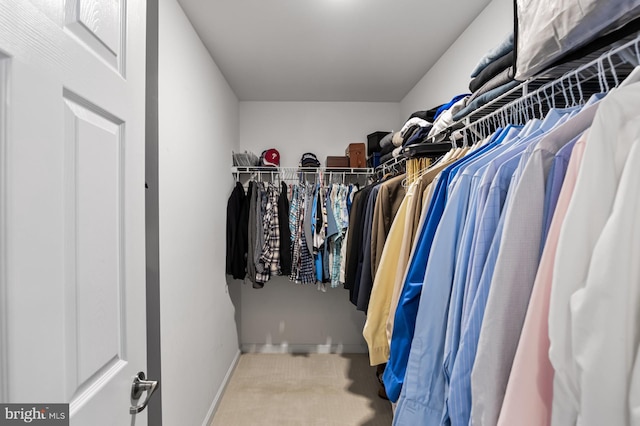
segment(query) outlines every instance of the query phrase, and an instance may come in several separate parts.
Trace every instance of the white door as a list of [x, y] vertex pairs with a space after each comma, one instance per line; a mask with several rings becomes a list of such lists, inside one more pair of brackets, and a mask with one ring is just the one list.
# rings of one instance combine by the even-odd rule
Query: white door
[[70, 403], [71, 424], [78, 426], [147, 424], [146, 413], [130, 415], [132, 377], [146, 368], [144, 218], [144, 96], [145, 72], [145, 4], [143, 0], [0, 0], [0, 301], [0, 380], [3, 403]]

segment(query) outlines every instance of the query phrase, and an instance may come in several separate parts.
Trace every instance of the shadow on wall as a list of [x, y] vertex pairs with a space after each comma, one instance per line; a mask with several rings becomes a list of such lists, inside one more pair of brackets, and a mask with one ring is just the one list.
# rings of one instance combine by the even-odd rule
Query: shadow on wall
[[227, 288], [230, 299], [234, 307], [234, 318], [236, 326], [237, 338], [238, 344], [241, 345], [241, 324], [242, 314], [241, 293], [241, 289], [242, 281], [233, 279], [230, 275], [225, 275]]
[[368, 419], [356, 426], [387, 426], [391, 425], [393, 420], [391, 404], [388, 400], [379, 397], [378, 394], [379, 383], [376, 375], [376, 367], [369, 366], [369, 359], [367, 354], [343, 354], [342, 357], [349, 360], [347, 376], [351, 382], [348, 389], [349, 392], [366, 398], [369, 402], [369, 406], [374, 414]]

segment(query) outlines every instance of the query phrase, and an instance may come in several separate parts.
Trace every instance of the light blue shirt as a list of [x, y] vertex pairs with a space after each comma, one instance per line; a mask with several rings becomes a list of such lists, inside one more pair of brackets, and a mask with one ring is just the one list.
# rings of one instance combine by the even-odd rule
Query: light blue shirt
[[458, 166], [469, 162], [478, 156], [493, 148], [494, 144], [490, 143], [475, 152], [464, 157], [445, 168], [439, 175], [438, 181], [416, 244], [415, 251], [411, 259], [394, 318], [394, 326], [391, 339], [389, 359], [383, 375], [383, 381], [387, 395], [392, 402], [397, 402], [404, 382], [409, 355], [413, 340], [420, 297], [422, 290], [426, 267], [433, 239], [444, 209], [449, 175]]
[[[497, 223], [504, 199], [504, 197], [500, 199], [498, 214], [494, 215], [493, 219], [485, 220], [483, 217], [493, 182], [501, 166], [510, 160], [513, 168], [509, 174], [509, 180], [519, 160], [513, 160], [513, 157], [519, 157], [528, 144], [533, 143], [538, 140], [543, 131], [539, 128], [542, 121], [535, 119], [529, 121], [520, 134], [520, 140], [515, 143], [511, 149], [492, 162], [484, 169], [478, 190], [478, 201], [475, 224], [467, 268], [462, 318], [464, 324], [468, 314], [486, 258]], [[508, 181], [503, 187], [508, 188]]]
[[[470, 290], [467, 284], [470, 280], [470, 276], [475, 253], [473, 244], [476, 239], [476, 230], [480, 231], [483, 223], [482, 215], [489, 193], [492, 181], [500, 166], [522, 152], [528, 144], [535, 140], [540, 133], [539, 130], [525, 138], [521, 138], [519, 133], [527, 133], [513, 127], [502, 146], [495, 151], [496, 155], [492, 156], [486, 164], [476, 170], [472, 182], [468, 212], [456, 259], [452, 293], [449, 308], [447, 324], [443, 367], [447, 386], [449, 382], [457, 356], [461, 332], [464, 307], [468, 300]], [[442, 421], [443, 426], [450, 424], [450, 416], [453, 424], [457, 424], [456, 419], [456, 410], [447, 404], [449, 390], [445, 388], [445, 403]], [[486, 245], [491, 244], [489, 239]]]
[[[450, 414], [455, 417], [451, 424], [459, 424], [459, 420], [468, 425], [471, 413], [471, 375], [483, 318], [495, 266], [498, 255], [505, 218], [504, 207], [507, 203], [508, 192], [512, 182], [512, 176], [519, 162], [519, 154], [500, 167], [493, 184], [481, 219], [488, 222], [482, 229], [486, 231], [484, 243], [489, 249], [486, 255], [486, 261], [476, 291], [470, 290], [469, 295], [473, 301], [470, 305], [468, 317], [463, 319], [462, 331], [460, 340], [459, 353], [451, 374], [448, 401], [450, 408]], [[492, 227], [496, 231], [491, 235]]]
[[406, 373], [405, 382], [394, 418], [394, 424], [411, 425], [439, 425], [444, 405], [445, 383], [442, 367], [448, 309], [458, 244], [461, 238], [472, 186], [472, 179], [475, 173], [494, 158], [501, 150], [501, 145], [509, 136], [514, 137], [519, 131], [510, 132], [511, 128], [499, 133], [498, 138], [489, 144], [486, 149], [465, 163], [457, 165], [450, 175], [449, 197], [434, 236], [426, 268], [416, 321], [415, 331], [410, 351]]
[[509, 202], [507, 194], [511, 194], [519, 175], [519, 169], [527, 162], [522, 159], [528, 157], [544, 133], [566, 120], [569, 111], [552, 110], [543, 122], [535, 122], [532, 127], [523, 131], [526, 135], [512, 149], [496, 160], [494, 166], [498, 167], [493, 178], [488, 168], [485, 182], [491, 179], [486, 202], [478, 220], [478, 228], [471, 243], [470, 270], [465, 288], [460, 327], [461, 331], [460, 342], [455, 362], [451, 369], [447, 405], [452, 424], [469, 424], [471, 409], [471, 375], [486, 304], [501, 241], [506, 207]]
[[[455, 269], [453, 277], [453, 283], [448, 315], [446, 330], [443, 365], [445, 377], [445, 383], [447, 387], [458, 349], [460, 334], [460, 326], [467, 274], [474, 232], [476, 228], [476, 221], [478, 213], [484, 204], [488, 190], [488, 185], [485, 192], [480, 191], [480, 187], [483, 177], [487, 170], [494, 168], [494, 164], [501, 162], [503, 158], [512, 156], [511, 152], [520, 143], [519, 136], [522, 128], [510, 126], [502, 133], [503, 141], [501, 145], [465, 168], [463, 175], [473, 175], [469, 192], [468, 209], [460, 243], [457, 249], [457, 255], [453, 260]], [[444, 405], [443, 424], [449, 424], [446, 404]], [[445, 403], [447, 391], [445, 387]]]

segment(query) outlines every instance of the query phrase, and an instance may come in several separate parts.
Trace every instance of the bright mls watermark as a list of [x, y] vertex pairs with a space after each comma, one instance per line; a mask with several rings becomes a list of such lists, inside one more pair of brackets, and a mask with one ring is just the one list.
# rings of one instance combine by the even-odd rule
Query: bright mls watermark
[[31, 424], [41, 426], [69, 426], [69, 404], [0, 404], [0, 426], [10, 425]]

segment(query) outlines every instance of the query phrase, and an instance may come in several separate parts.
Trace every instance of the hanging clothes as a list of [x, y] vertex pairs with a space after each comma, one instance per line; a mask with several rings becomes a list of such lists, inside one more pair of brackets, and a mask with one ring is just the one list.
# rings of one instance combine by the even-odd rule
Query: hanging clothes
[[256, 182], [251, 181], [249, 184], [248, 194], [249, 204], [248, 229], [247, 258], [247, 279], [252, 283], [254, 287], [257, 286], [256, 281], [256, 267], [255, 256], [254, 254], [256, 249], [258, 229], [257, 224], [259, 216], [256, 212], [256, 207], [258, 203], [259, 190]]
[[355, 196], [349, 219], [350, 227], [353, 231], [347, 234], [346, 245], [347, 258], [346, 262], [345, 287], [350, 290], [350, 300], [358, 310], [367, 312], [376, 271], [384, 244], [392, 223], [403, 200], [406, 192], [404, 185], [405, 175], [401, 175], [392, 178], [388, 177], [379, 182], [370, 185], [360, 190]]
[[295, 192], [297, 196], [296, 201], [291, 203], [292, 207], [295, 226], [292, 235], [292, 242], [293, 246], [292, 255], [292, 267], [291, 280], [297, 283], [304, 284], [315, 283], [316, 279], [315, 272], [315, 268], [312, 251], [313, 245], [308, 243], [311, 230], [310, 227], [310, 218], [307, 214], [311, 206], [308, 193], [313, 193], [313, 187], [310, 186], [300, 185]]
[[261, 253], [256, 264], [256, 283], [263, 286], [272, 276], [280, 274], [280, 231], [278, 209], [278, 192], [271, 182], [263, 195], [264, 212], [262, 218], [263, 238], [263, 242]]
[[370, 192], [364, 209], [363, 232], [363, 237], [361, 245], [353, 288], [350, 300], [355, 305], [358, 310], [365, 311], [368, 303], [368, 297], [372, 280], [371, 275], [371, 238], [373, 217], [374, 209], [380, 186], [379, 184], [373, 187]]
[[[629, 321], [623, 311], [629, 309], [637, 299], [625, 300], [624, 291], [633, 281], [609, 281], [621, 285], [620, 290], [607, 286], [614, 297], [623, 297], [620, 306], [612, 305], [606, 300], [597, 300], [608, 305], [598, 305], [592, 297], [598, 293], [590, 283], [591, 278], [601, 286], [603, 282], [601, 272], [590, 266], [595, 248], [611, 214], [622, 174], [628, 163], [633, 169], [639, 166], [626, 161], [639, 136], [632, 123], [638, 123], [638, 107], [640, 100], [640, 73], [638, 68], [623, 85], [603, 100], [604, 111], [599, 113], [589, 134], [580, 172], [561, 232], [554, 268], [549, 317], [551, 342], [549, 355], [556, 373], [554, 378], [552, 424], [557, 425], [564, 421], [579, 418], [581, 423], [592, 424], [609, 414], [616, 424], [627, 424], [630, 415], [627, 403], [629, 392], [628, 374], [632, 369], [634, 355], [627, 348], [638, 347], [637, 331], [628, 335], [619, 333], [620, 327], [637, 329], [637, 321]], [[607, 360], [614, 362], [607, 366], [609, 377], [595, 370], [607, 364]], [[602, 316], [602, 310], [610, 305], [612, 318], [608, 319]], [[574, 401], [581, 401], [582, 405], [574, 406]], [[633, 336], [629, 342], [625, 342], [626, 336]], [[565, 326], [574, 323], [576, 328]], [[581, 328], [593, 326], [593, 330]], [[606, 321], [597, 325], [597, 320]], [[577, 395], [573, 389], [580, 389]], [[594, 203], [594, 193], [598, 198]], [[598, 349], [598, 344], [606, 344]]]
[[[509, 372], [517, 346], [541, 253], [542, 225], [544, 202], [544, 183], [554, 156], [560, 148], [584, 132], [591, 124], [600, 102], [596, 102], [585, 107], [573, 117], [546, 134], [533, 149], [525, 165], [507, 210], [502, 239], [491, 284], [491, 288], [483, 321], [491, 323], [492, 327], [483, 327], [479, 337], [477, 354], [472, 375], [472, 394], [478, 401], [472, 414], [474, 420], [485, 419], [493, 424], [497, 421], [508, 379]], [[502, 356], [495, 357], [496, 344]]]
[[326, 205], [328, 222], [327, 225], [327, 233], [326, 256], [328, 260], [329, 270], [329, 279], [332, 287], [335, 288], [339, 286], [341, 282], [340, 273], [344, 258], [342, 252], [343, 241], [349, 224], [348, 222], [347, 205], [346, 201], [349, 194], [349, 188], [344, 185], [333, 184]]
[[571, 154], [551, 224], [545, 238], [545, 244], [532, 292], [519, 344], [517, 349], [499, 418], [499, 424], [508, 425], [515, 417], [526, 418], [529, 424], [550, 424], [553, 386], [553, 368], [548, 356], [549, 340], [548, 318], [549, 314], [549, 300], [553, 270], [559, 234], [574, 189], [584, 150], [588, 131], [575, 144]]
[[426, 188], [440, 171], [453, 160], [445, 160], [431, 168], [420, 177], [415, 179], [414, 183], [409, 187], [393, 220], [380, 257], [380, 263], [376, 273], [369, 302], [369, 308], [363, 334], [368, 345], [371, 365], [378, 365], [387, 362], [389, 355], [389, 345], [390, 335], [387, 331], [388, 319], [392, 317], [391, 313], [397, 303], [401, 284], [408, 261], [418, 224], [415, 211], [422, 211], [422, 199]]
[[349, 225], [348, 214], [348, 202], [352, 187], [341, 184], [327, 186], [316, 184], [296, 184], [293, 188], [293, 196], [290, 207], [291, 239], [293, 249], [292, 254], [292, 267], [291, 280], [302, 284], [317, 283], [319, 291], [327, 291], [327, 284], [334, 288], [339, 286], [341, 282], [341, 272], [345, 267], [346, 259], [343, 250], [343, 243]]
[[359, 190], [354, 196], [349, 217], [349, 231], [347, 241], [345, 279], [344, 287], [350, 291], [349, 300], [357, 302], [357, 293], [355, 288], [356, 282], [360, 277], [358, 274], [358, 266], [361, 259], [361, 252], [363, 247], [364, 225], [364, 215], [369, 195], [374, 185], [369, 185]]
[[237, 182], [229, 198], [227, 206], [226, 251], [226, 273], [233, 276], [234, 279], [244, 279], [246, 275], [247, 238], [248, 214], [249, 204], [248, 199], [241, 184]]
[[347, 207], [343, 212], [342, 218], [343, 222], [349, 224], [349, 228], [345, 232], [340, 253], [342, 260], [340, 267], [340, 283], [347, 289], [347, 277], [348, 253], [347, 247], [349, 249], [351, 239], [349, 229], [355, 229], [356, 225], [351, 222], [351, 217], [352, 205], [356, 194], [359, 190], [359, 188], [351, 185], [349, 187], [349, 191], [346, 197]]
[[288, 195], [288, 187], [286, 183], [282, 181], [278, 203], [278, 219], [280, 238], [279, 250], [280, 252], [280, 266], [281, 274], [287, 276], [291, 275], [291, 236], [289, 219], [290, 209], [290, 205]]
[[[387, 395], [398, 402], [393, 425], [497, 425], [634, 424], [640, 396], [640, 362], [636, 362], [640, 336], [640, 291], [636, 288], [640, 274], [630, 257], [640, 249], [630, 221], [640, 212], [637, 191], [630, 193], [632, 185], [637, 185], [640, 132], [640, 70], [608, 96], [595, 95], [583, 106], [550, 111], [543, 120], [531, 120], [524, 126], [506, 126], [460, 159], [453, 159], [433, 176], [432, 184], [419, 189], [425, 201], [420, 209], [415, 209], [415, 189], [411, 185], [387, 236], [371, 293], [368, 316], [363, 333], [369, 346], [372, 365], [387, 363], [382, 377]], [[389, 342], [380, 325], [392, 311], [393, 291], [399, 291]], [[416, 210], [423, 212], [413, 240], [403, 241], [402, 234], [411, 232]], [[619, 273], [616, 286], [610, 286], [614, 275]], [[625, 244], [621, 254], [616, 244]], [[401, 276], [400, 286], [392, 285]]]
[[415, 329], [416, 318], [425, 272], [433, 238], [444, 209], [446, 194], [446, 188], [450, 174], [458, 169], [457, 168], [489, 149], [486, 147], [475, 152], [444, 169], [441, 173], [425, 219], [425, 223], [419, 236], [415, 252], [407, 269], [406, 277], [394, 316], [394, 325], [390, 348], [390, 356], [383, 378], [389, 399], [394, 402], [398, 400], [406, 372], [406, 367]]
[[375, 210], [373, 215], [371, 235], [371, 277], [375, 277], [385, 242], [390, 230], [393, 221], [406, 194], [406, 189], [403, 184], [407, 175], [399, 175], [381, 184], [375, 206]]

